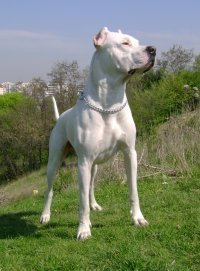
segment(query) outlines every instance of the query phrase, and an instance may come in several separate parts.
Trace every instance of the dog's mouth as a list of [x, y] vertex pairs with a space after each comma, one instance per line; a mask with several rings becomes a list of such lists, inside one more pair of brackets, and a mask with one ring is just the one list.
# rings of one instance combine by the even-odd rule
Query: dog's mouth
[[132, 69], [128, 71], [128, 74], [131, 75], [135, 74], [137, 72], [143, 73], [143, 74], [150, 70], [154, 65], [155, 59], [151, 60], [148, 62], [148, 63], [143, 69], [139, 68]]
[[152, 60], [148, 63], [148, 64], [147, 68], [142, 72], [145, 73], [151, 69], [154, 65], [155, 61], [155, 59], [154, 59]]
[[138, 69], [132, 69], [128, 71], [129, 76], [130, 75], [133, 75], [137, 70]]

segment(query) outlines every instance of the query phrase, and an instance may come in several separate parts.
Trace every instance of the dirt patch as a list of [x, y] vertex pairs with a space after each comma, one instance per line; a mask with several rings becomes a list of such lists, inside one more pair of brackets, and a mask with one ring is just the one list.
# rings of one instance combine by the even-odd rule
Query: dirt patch
[[1, 205], [6, 202], [9, 200], [7, 199], [5, 191], [2, 189], [1, 188], [0, 195], [0, 205]]

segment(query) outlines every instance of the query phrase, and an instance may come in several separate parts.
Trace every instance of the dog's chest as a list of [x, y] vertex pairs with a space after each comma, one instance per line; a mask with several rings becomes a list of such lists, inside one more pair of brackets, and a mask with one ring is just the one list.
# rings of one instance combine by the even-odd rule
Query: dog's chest
[[117, 133], [113, 131], [104, 131], [103, 136], [96, 139], [96, 146], [94, 147], [93, 152], [95, 162], [100, 163], [104, 162], [107, 160], [117, 152], [119, 148], [120, 136], [120, 132], [118, 131]]
[[80, 140], [84, 146], [85, 151], [91, 158], [91, 159], [97, 163], [102, 163], [109, 159], [112, 156], [118, 151], [121, 144], [125, 139], [125, 133], [117, 122], [113, 120], [114, 121], [107, 121], [100, 124], [101, 123], [95, 123], [92, 125], [81, 131], [82, 136], [81, 136]]

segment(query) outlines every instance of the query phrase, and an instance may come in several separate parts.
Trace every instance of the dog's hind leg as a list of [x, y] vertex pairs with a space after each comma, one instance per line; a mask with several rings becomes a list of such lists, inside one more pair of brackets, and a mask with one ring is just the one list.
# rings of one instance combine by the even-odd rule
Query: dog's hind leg
[[44, 209], [41, 216], [40, 221], [42, 224], [46, 223], [50, 221], [50, 211], [53, 194], [53, 185], [56, 175], [58, 169], [62, 161], [64, 149], [66, 148], [58, 148], [58, 146], [53, 146], [52, 148], [51, 146], [49, 153], [49, 157], [47, 169], [47, 187], [45, 203]]
[[90, 206], [92, 210], [97, 211], [102, 211], [102, 207], [97, 203], [94, 195], [94, 182], [97, 171], [97, 165], [93, 165], [92, 169], [90, 188], [90, 195], [89, 193], [90, 201]]

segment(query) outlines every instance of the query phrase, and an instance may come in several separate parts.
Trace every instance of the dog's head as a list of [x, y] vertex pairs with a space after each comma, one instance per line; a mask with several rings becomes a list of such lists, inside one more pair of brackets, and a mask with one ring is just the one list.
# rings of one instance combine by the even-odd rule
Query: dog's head
[[106, 66], [110, 73], [110, 71], [114, 70], [119, 72], [125, 76], [134, 74], [135, 72], [139, 72], [143, 73], [147, 71], [153, 67], [155, 60], [156, 52], [156, 48], [153, 46], [141, 46], [138, 40], [129, 35], [123, 34], [120, 30], [117, 32], [110, 32], [105, 26], [93, 39], [97, 51], [101, 56], [101, 60], [105, 63], [102, 63], [105, 68]]

